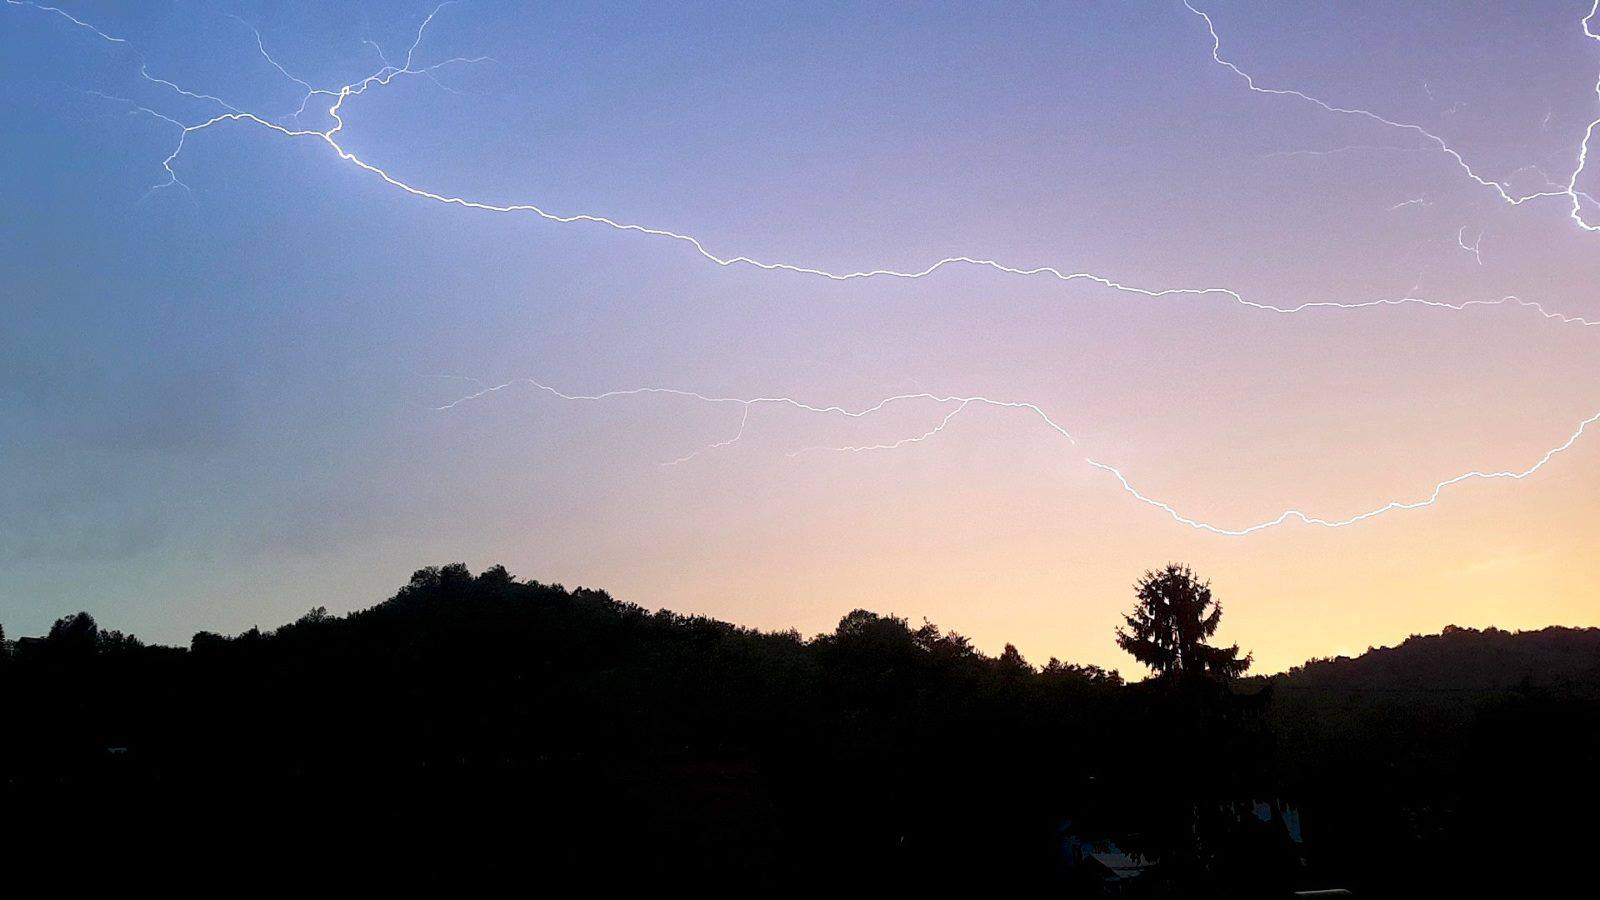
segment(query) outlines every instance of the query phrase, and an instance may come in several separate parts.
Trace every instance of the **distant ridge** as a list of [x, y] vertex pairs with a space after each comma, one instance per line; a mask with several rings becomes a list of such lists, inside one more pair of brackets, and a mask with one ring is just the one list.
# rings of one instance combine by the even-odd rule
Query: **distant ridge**
[[1372, 648], [1359, 656], [1315, 659], [1281, 674], [1256, 680], [1282, 688], [1435, 692], [1477, 692], [1507, 690], [1519, 687], [1552, 688], [1577, 682], [1600, 683], [1600, 628], [1548, 627], [1536, 630], [1512, 632], [1492, 627], [1482, 630], [1451, 625], [1438, 634], [1412, 635], [1396, 646]]

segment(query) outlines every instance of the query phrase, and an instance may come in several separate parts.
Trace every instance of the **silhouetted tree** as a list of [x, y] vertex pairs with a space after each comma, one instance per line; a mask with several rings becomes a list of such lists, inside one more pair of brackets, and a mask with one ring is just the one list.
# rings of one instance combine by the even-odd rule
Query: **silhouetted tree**
[[1162, 678], [1184, 675], [1206, 675], [1223, 680], [1242, 675], [1252, 663], [1250, 654], [1240, 658], [1237, 644], [1227, 648], [1210, 646], [1206, 641], [1216, 632], [1222, 613], [1221, 603], [1213, 598], [1208, 580], [1203, 582], [1187, 565], [1169, 564], [1159, 571], [1147, 571], [1135, 585], [1138, 603], [1133, 612], [1125, 617], [1127, 631], [1119, 627], [1116, 632], [1117, 644]]
[[52, 653], [62, 656], [74, 655], [91, 656], [97, 652], [100, 641], [100, 631], [94, 618], [87, 611], [59, 618], [52, 626], [45, 639], [46, 645]]
[[1010, 675], [1033, 674], [1036, 670], [1026, 660], [1013, 644], [1007, 643], [1004, 647], [1003, 652], [996, 662], [996, 667], [1001, 673]]
[[135, 635], [127, 634], [115, 629], [100, 630], [97, 638], [96, 645], [97, 652], [103, 654], [126, 653], [134, 651], [144, 646], [142, 642]]

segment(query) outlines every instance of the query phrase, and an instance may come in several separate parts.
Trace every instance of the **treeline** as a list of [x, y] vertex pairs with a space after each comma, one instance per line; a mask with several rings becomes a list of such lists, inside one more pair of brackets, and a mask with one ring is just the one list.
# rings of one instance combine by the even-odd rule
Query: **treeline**
[[[1076, 895], [1281, 896], [1290, 886], [1356, 884], [1372, 897], [1428, 885], [1483, 884], [1482, 835], [1530, 840], [1554, 854], [1576, 846], [1560, 809], [1593, 800], [1600, 658], [1553, 681], [1519, 677], [1446, 708], [1378, 690], [1342, 691], [1320, 663], [1276, 679], [1123, 681], [1116, 672], [1055, 661], [1033, 667], [1011, 647], [993, 658], [937, 626], [855, 610], [824, 636], [761, 632], [710, 619], [647, 610], [597, 591], [518, 581], [498, 566], [475, 576], [455, 565], [421, 570], [389, 601], [342, 617], [318, 609], [274, 631], [196, 635], [188, 648], [146, 646], [81, 614], [60, 620], [47, 636], [0, 644], [0, 760], [7, 820], [27, 823], [29, 841], [119, 848], [164, 861], [274, 847], [298, 865], [338, 854], [397, 871], [583, 879], [593, 888], [681, 883], [753, 889], [913, 890], [1044, 888]], [[1126, 883], [1062, 857], [1066, 839], [1107, 840], [1151, 868]], [[1294, 845], [1249, 812], [1262, 804], [1299, 813], [1306, 841]]]

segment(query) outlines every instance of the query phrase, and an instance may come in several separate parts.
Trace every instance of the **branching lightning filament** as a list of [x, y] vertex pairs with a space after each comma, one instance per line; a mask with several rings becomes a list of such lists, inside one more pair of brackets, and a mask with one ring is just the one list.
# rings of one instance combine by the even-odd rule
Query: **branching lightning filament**
[[[297, 108], [280, 118], [249, 110], [221, 96], [184, 87], [157, 74], [140, 57], [140, 77], [172, 95], [212, 107], [208, 117], [190, 121], [122, 98], [108, 97], [178, 129], [175, 144], [160, 164], [166, 177], [151, 190], [185, 186], [176, 167], [193, 136], [225, 123], [247, 126], [276, 137], [319, 142], [346, 164], [413, 198], [490, 213], [530, 215], [554, 224], [589, 224], [685, 245], [719, 267], [744, 267], [844, 282], [866, 279], [922, 279], [956, 266], [984, 268], [1008, 276], [1043, 277], [1066, 283], [1082, 282], [1147, 300], [1216, 297], [1258, 311], [1287, 315], [1334, 310], [1348, 311], [1407, 305], [1461, 312], [1477, 307], [1510, 306], [1527, 309], [1552, 322], [1589, 328], [1597, 322], [1553, 310], [1511, 294], [1494, 299], [1447, 301], [1411, 295], [1351, 301], [1320, 300], [1283, 304], [1252, 300], [1226, 287], [1154, 287], [1129, 284], [1108, 275], [1053, 266], [1013, 263], [973, 255], [950, 255], [913, 269], [882, 268], [837, 272], [821, 266], [711, 252], [698, 238], [682, 231], [625, 222], [596, 213], [558, 213], [531, 202], [495, 204], [417, 185], [354, 153], [341, 143], [347, 101], [406, 76], [434, 77], [444, 67], [492, 62], [488, 57], [456, 57], [425, 64], [418, 61], [430, 25], [454, 0], [438, 6], [422, 20], [398, 65], [373, 43], [383, 66], [361, 78], [335, 87], [318, 87], [292, 73], [271, 54], [260, 32], [246, 22], [261, 60], [302, 91]], [[1024, 412], [1071, 444], [1077, 444], [1069, 430], [1035, 403], [970, 395], [919, 393], [894, 395], [860, 410], [815, 405], [788, 397], [715, 397], [682, 389], [645, 387], [591, 394], [569, 394], [532, 380], [489, 387], [439, 408], [446, 411], [521, 383], [564, 401], [600, 401], [627, 396], [652, 395], [741, 407], [737, 430], [728, 438], [663, 463], [674, 466], [740, 441], [752, 425], [752, 411], [761, 406], [782, 405], [808, 414], [862, 418], [899, 403], [930, 403], [943, 410], [940, 419], [925, 432], [885, 443], [795, 450], [790, 456], [826, 451], [860, 453], [895, 450], [936, 438], [963, 413], [977, 406]], [[1585, 231], [1600, 231], [1600, 227], [1584, 218], [1582, 201], [1590, 197], [1577, 187], [1586, 169], [1590, 141], [1600, 117], [1588, 123], [1569, 176], [1537, 192], [1515, 193], [1506, 183], [1482, 175], [1451, 145], [1430, 130], [1359, 107], [1337, 105], [1296, 89], [1266, 86], [1221, 52], [1223, 43], [1211, 15], [1185, 0], [1183, 5], [1203, 22], [1211, 40], [1211, 60], [1238, 76], [1250, 92], [1305, 101], [1333, 114], [1362, 118], [1420, 138], [1472, 181], [1513, 207], [1544, 198], [1565, 200], [1570, 220]], [[1223, 536], [1243, 536], [1290, 522], [1329, 528], [1350, 526], [1389, 512], [1430, 507], [1450, 487], [1474, 480], [1528, 478], [1574, 444], [1600, 417], [1600, 411], [1579, 423], [1567, 439], [1521, 470], [1469, 471], [1440, 481], [1415, 499], [1386, 501], [1352, 517], [1330, 518], [1291, 508], [1274, 517], [1242, 526], [1222, 526], [1184, 513], [1140, 491], [1118, 467], [1092, 458], [1085, 463], [1112, 476], [1126, 494], [1189, 527]], [[124, 53], [133, 45], [57, 7], [21, 0], [4, 0], [9, 7], [46, 14]], [[1466, 225], [1456, 235], [1457, 244], [1483, 266], [1481, 230], [1469, 244]], [[319, 130], [300, 124], [309, 111], [323, 103], [329, 125]], [[1598, 0], [1580, 22], [1585, 37], [1600, 42], [1592, 27], [1600, 9]], [[1428, 205], [1423, 197], [1398, 201], [1390, 210]], [[1600, 99], [1599, 75], [1594, 90]]]

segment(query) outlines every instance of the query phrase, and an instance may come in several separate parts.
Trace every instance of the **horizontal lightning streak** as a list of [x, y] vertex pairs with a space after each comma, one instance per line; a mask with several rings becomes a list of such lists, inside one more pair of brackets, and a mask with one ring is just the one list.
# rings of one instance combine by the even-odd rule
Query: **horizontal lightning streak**
[[759, 405], [780, 405], [811, 413], [837, 415], [853, 418], [862, 418], [876, 413], [893, 404], [911, 400], [924, 400], [939, 404], [958, 403], [964, 405], [976, 403], [1000, 408], [1023, 409], [1031, 412], [1053, 430], [1074, 444], [1076, 440], [1065, 427], [1056, 422], [1037, 405], [1025, 402], [998, 400], [981, 396], [940, 395], [928, 392], [904, 393], [885, 398], [870, 406], [854, 410], [838, 405], [820, 406], [783, 396], [768, 396], [749, 398], [711, 396], [699, 392], [665, 387], [645, 387], [607, 391], [599, 394], [569, 394], [533, 379], [520, 379], [485, 388], [438, 407], [434, 411], [447, 411], [517, 385], [528, 385], [563, 400], [589, 402], [644, 395], [667, 395], [716, 404], [741, 404], [747, 408]]
[[[713, 404], [732, 403], [744, 405], [745, 416], [736, 437], [699, 450], [664, 465], [680, 463], [706, 450], [731, 444], [743, 435], [750, 407], [760, 404], [779, 404], [805, 412], [861, 418], [877, 412], [892, 404], [910, 400], [926, 400], [941, 405], [957, 402], [957, 408], [945, 414], [938, 424], [923, 434], [884, 444], [837, 447], [810, 447], [787, 454], [792, 458], [809, 451], [862, 452], [895, 449], [926, 440], [944, 431], [953, 418], [973, 404], [1030, 411], [1073, 445], [1078, 443], [1067, 430], [1034, 403], [996, 400], [981, 396], [945, 396], [928, 393], [898, 394], [856, 411], [838, 405], [820, 406], [792, 398], [775, 396], [753, 398], [719, 397], [682, 389], [649, 387], [615, 390], [594, 394], [569, 394], [533, 379], [520, 379], [489, 387], [435, 408], [444, 412], [518, 385], [526, 385], [565, 401], [591, 402], [642, 395], [669, 395]], [[1600, 411], [1580, 422], [1564, 442], [1546, 451], [1533, 465], [1521, 470], [1471, 471], [1437, 482], [1424, 500], [1392, 501], [1343, 519], [1332, 519], [1289, 508], [1275, 517], [1242, 527], [1226, 527], [1185, 515], [1169, 504], [1139, 491], [1118, 467], [1087, 457], [1085, 463], [1114, 476], [1124, 492], [1141, 502], [1167, 513], [1176, 523], [1224, 537], [1242, 537], [1295, 521], [1312, 526], [1334, 529], [1351, 526], [1393, 511], [1412, 510], [1433, 506], [1448, 487], [1468, 481], [1506, 479], [1523, 480], [1542, 470], [1553, 458], [1573, 446], [1600, 417]]]
[[1086, 460], [1090, 465], [1113, 474], [1126, 492], [1143, 502], [1167, 513], [1177, 522], [1195, 529], [1230, 537], [1245, 536], [1295, 520], [1308, 525], [1330, 528], [1341, 528], [1371, 519], [1391, 511], [1420, 509], [1435, 504], [1446, 488], [1466, 481], [1482, 479], [1502, 479], [1523, 480], [1540, 471], [1552, 458], [1573, 446], [1589, 427], [1600, 420], [1600, 411], [1578, 424], [1574, 432], [1561, 444], [1547, 451], [1532, 465], [1520, 471], [1505, 470], [1492, 472], [1470, 471], [1437, 483], [1427, 498], [1411, 502], [1393, 501], [1347, 518], [1334, 520], [1314, 516], [1297, 509], [1287, 510], [1274, 518], [1241, 528], [1224, 528], [1186, 516], [1168, 504], [1140, 493], [1116, 467], [1091, 459]]
[[974, 400], [968, 399], [960, 402], [958, 406], [945, 415], [937, 425], [923, 434], [899, 439], [893, 443], [837, 447], [812, 447], [790, 452], [788, 456], [793, 458], [810, 451], [829, 450], [835, 452], [862, 452], [897, 449], [910, 444], [920, 443], [942, 432], [954, 417], [966, 409]]
[[[1411, 296], [1355, 302], [1311, 301], [1288, 307], [1250, 300], [1227, 288], [1149, 288], [1130, 285], [1100, 274], [1067, 271], [1051, 266], [1018, 266], [966, 255], [948, 256], [918, 270], [883, 268], [839, 273], [811, 265], [764, 261], [746, 255], [718, 256], [690, 234], [620, 221], [596, 214], [557, 214], [532, 203], [497, 204], [437, 192], [412, 185], [341, 146], [337, 136], [346, 124], [341, 114], [346, 100], [405, 75], [427, 75], [447, 65], [491, 61], [486, 57], [459, 57], [419, 68], [413, 64], [428, 27], [451, 0], [436, 7], [420, 24], [402, 66], [393, 66], [377, 47], [383, 67], [362, 79], [333, 89], [318, 88], [295, 76], [271, 56], [258, 30], [251, 26], [260, 55], [283, 76], [306, 90], [292, 119], [304, 113], [313, 97], [333, 98], [326, 112], [334, 124], [323, 130], [286, 126], [209, 94], [191, 91], [140, 68], [142, 78], [188, 99], [217, 104], [223, 111], [199, 123], [184, 125], [174, 118], [134, 103], [135, 109], [181, 128], [176, 146], [161, 163], [170, 180], [152, 189], [181, 183], [173, 167], [190, 135], [227, 122], [252, 124], [285, 137], [317, 139], [328, 145], [340, 159], [413, 196], [443, 204], [496, 213], [528, 213], [557, 224], [587, 223], [687, 244], [705, 259], [723, 267], [744, 266], [844, 281], [872, 278], [922, 279], [950, 266], [967, 265], [1019, 276], [1049, 276], [1063, 282], [1085, 281], [1120, 292], [1156, 299], [1174, 296], [1221, 296], [1247, 307], [1283, 315], [1317, 309], [1353, 310], [1381, 306], [1415, 305], [1460, 311], [1475, 306], [1517, 305], [1561, 323], [1592, 327], [1597, 322], [1547, 310], [1541, 304], [1510, 295], [1497, 299], [1453, 303]], [[669, 395], [710, 403], [738, 403], [744, 407], [736, 436], [665, 464], [681, 463], [706, 450], [728, 446], [743, 437], [754, 405], [783, 405], [807, 412], [860, 418], [898, 402], [915, 400], [960, 404], [927, 433], [887, 444], [832, 449], [854, 452], [895, 448], [926, 440], [942, 432], [954, 417], [974, 405], [1028, 410], [1071, 443], [1073, 436], [1035, 404], [982, 397], [941, 396], [928, 393], [900, 394], [861, 410], [808, 404], [788, 397], [714, 397], [690, 391], [651, 387], [584, 395], [563, 393], [534, 380], [492, 386], [438, 408], [441, 412], [523, 382], [566, 401], [596, 401], [636, 395]], [[1389, 119], [1365, 109], [1336, 106], [1297, 90], [1262, 87], [1253, 77], [1220, 55], [1221, 40], [1209, 15], [1185, 1], [1185, 7], [1204, 20], [1212, 39], [1211, 59], [1241, 77], [1252, 92], [1301, 98], [1333, 113], [1357, 116], [1418, 135], [1454, 161], [1473, 180], [1514, 206], [1536, 198], [1562, 196], [1571, 202], [1570, 217], [1588, 231], [1600, 230], [1582, 219], [1577, 183], [1587, 164], [1588, 142], [1600, 120], [1591, 121], [1579, 148], [1576, 166], [1563, 189], [1514, 196], [1505, 185], [1479, 175], [1449, 143], [1421, 126]], [[1408, 502], [1394, 501], [1347, 519], [1331, 520], [1291, 509], [1275, 518], [1242, 528], [1223, 528], [1181, 514], [1167, 504], [1138, 492], [1118, 468], [1089, 458], [1089, 465], [1113, 474], [1132, 497], [1167, 512], [1176, 522], [1220, 535], [1243, 536], [1290, 521], [1333, 528], [1354, 524], [1387, 512], [1433, 505], [1445, 488], [1471, 479], [1527, 478], [1569, 447], [1600, 417], [1600, 412], [1583, 422], [1566, 442], [1548, 451], [1534, 466], [1521, 471], [1469, 472], [1438, 483], [1428, 499]], [[21, 0], [5, 0], [8, 5], [53, 13], [111, 43], [126, 43], [57, 8]], [[1600, 41], [1590, 26], [1600, 9], [1598, 0], [1582, 22], [1585, 36]], [[1594, 90], [1600, 98], [1599, 76]]]
[[1547, 311], [1542, 305], [1514, 297], [1453, 303], [1408, 296], [1354, 302], [1314, 301], [1287, 306], [1248, 299], [1232, 289], [1221, 287], [1150, 288], [1129, 284], [1107, 276], [1085, 271], [1069, 271], [1050, 265], [1022, 266], [969, 255], [949, 255], [919, 269], [878, 268], [858, 271], [837, 272], [811, 265], [760, 260], [746, 255], [718, 256], [692, 235], [663, 228], [623, 222], [599, 214], [557, 214], [533, 203], [493, 203], [429, 190], [408, 183], [343, 147], [336, 137], [346, 124], [341, 114], [346, 100], [403, 75], [428, 74], [447, 65], [492, 62], [490, 57], [458, 57], [418, 69], [412, 65], [428, 26], [448, 2], [437, 7], [420, 25], [402, 68], [386, 63], [379, 71], [336, 89], [315, 88], [291, 73], [268, 52], [258, 30], [251, 27], [259, 52], [279, 73], [307, 90], [292, 118], [300, 116], [313, 96], [334, 98], [326, 112], [335, 124], [326, 130], [286, 126], [210, 95], [190, 91], [141, 69], [144, 78], [188, 98], [215, 102], [225, 111], [196, 124], [182, 126], [176, 147], [161, 163], [169, 178], [154, 189], [182, 184], [173, 168], [190, 135], [227, 122], [253, 124], [285, 137], [317, 139], [327, 145], [340, 159], [413, 196], [439, 203], [493, 213], [526, 213], [556, 224], [586, 223], [686, 244], [703, 258], [721, 267], [741, 266], [813, 276], [840, 282], [874, 278], [921, 279], [953, 266], [971, 266], [1016, 276], [1046, 276], [1062, 282], [1087, 282], [1118, 292], [1156, 300], [1181, 296], [1220, 296], [1245, 307], [1280, 314], [1294, 314], [1313, 309], [1361, 309], [1380, 306], [1416, 305], [1460, 311], [1470, 307], [1511, 304], [1534, 309], [1546, 318], [1570, 324], [1593, 325], [1589, 320]]

